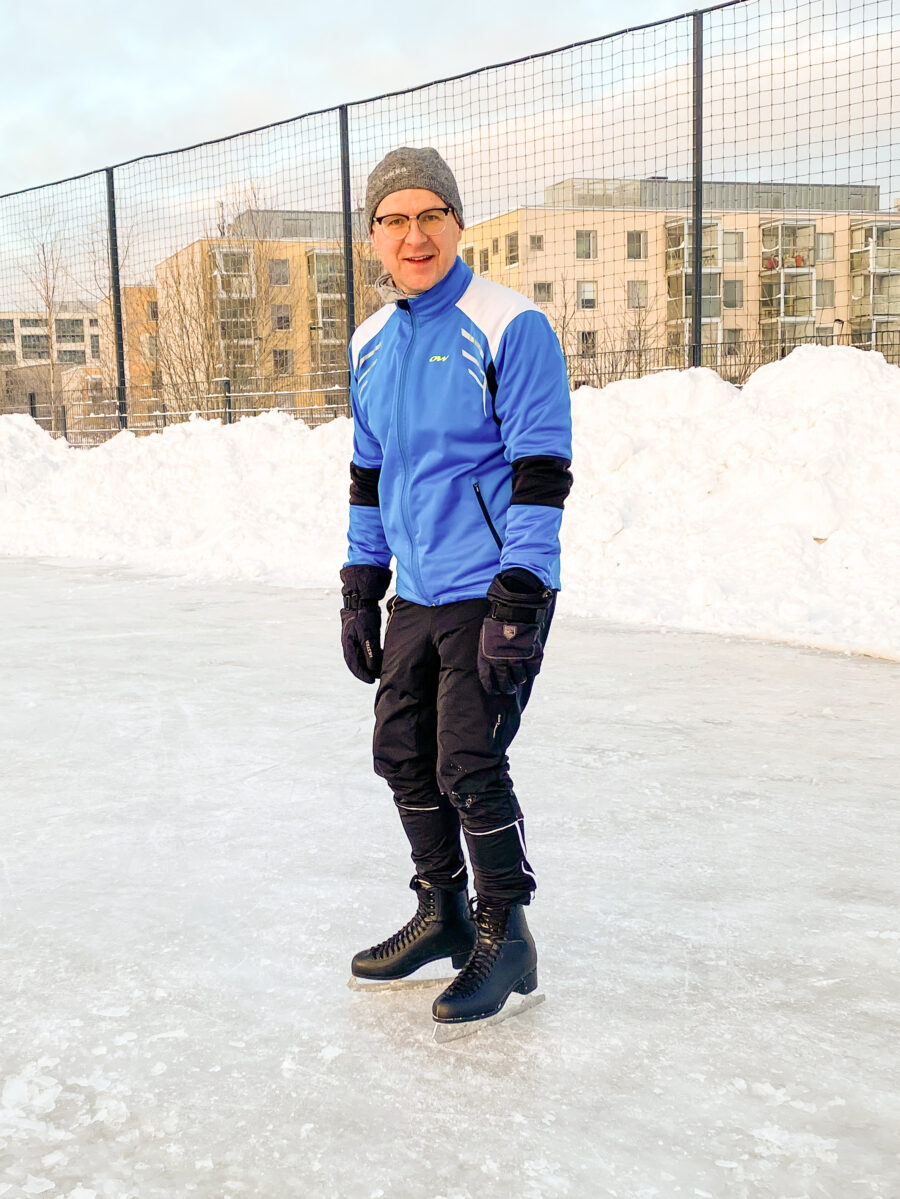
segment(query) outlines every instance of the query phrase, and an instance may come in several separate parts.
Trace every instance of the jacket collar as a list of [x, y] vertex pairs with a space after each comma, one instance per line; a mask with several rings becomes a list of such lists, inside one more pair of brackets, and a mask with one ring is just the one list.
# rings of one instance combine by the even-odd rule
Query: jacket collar
[[469, 285], [473, 272], [458, 256], [446, 276], [427, 291], [418, 296], [409, 296], [403, 304], [404, 307], [408, 306], [418, 319], [428, 319], [449, 309], [459, 300]]

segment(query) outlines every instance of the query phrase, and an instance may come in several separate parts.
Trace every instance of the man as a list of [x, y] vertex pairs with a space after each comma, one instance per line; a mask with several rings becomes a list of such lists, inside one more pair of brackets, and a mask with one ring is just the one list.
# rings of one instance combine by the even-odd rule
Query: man
[[[351, 475], [348, 561], [343, 569], [342, 644], [347, 665], [358, 679], [380, 683], [375, 699], [374, 770], [389, 783], [411, 848], [419, 910], [395, 935], [352, 958], [352, 974], [370, 980], [404, 979], [426, 963], [448, 957], [461, 972], [435, 1002], [432, 1015], [441, 1024], [485, 1018], [500, 1010], [513, 991], [526, 995], [537, 986], [536, 950], [523, 913], [536, 884], [526, 853], [522, 813], [511, 785], [507, 755], [539, 669], [559, 582], [559, 525], [571, 481], [570, 401], [563, 355], [545, 315], [519, 293], [475, 276], [457, 254], [464, 214], [454, 175], [436, 150], [404, 147], [388, 154], [367, 179], [366, 216], [373, 243], [387, 272], [377, 283], [387, 304], [359, 327], [350, 342], [351, 398], [355, 427]], [[390, 600], [382, 654], [380, 602], [388, 590], [392, 555], [397, 563], [396, 595]], [[466, 902], [467, 874], [459, 831], [465, 836], [478, 901], [473, 920]]]

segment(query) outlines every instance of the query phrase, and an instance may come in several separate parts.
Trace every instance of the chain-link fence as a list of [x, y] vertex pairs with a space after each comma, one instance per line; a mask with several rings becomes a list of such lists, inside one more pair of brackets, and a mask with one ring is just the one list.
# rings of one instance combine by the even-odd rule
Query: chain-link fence
[[854, 344], [900, 362], [900, 181], [894, 148], [900, 104], [899, 0], [739, 0], [714, 8], [167, 154], [143, 158], [69, 181], [0, 197], [0, 412], [30, 412], [46, 429], [86, 446], [120, 430], [152, 431], [196, 413], [228, 421], [277, 406], [315, 424], [347, 409], [346, 343], [353, 326], [381, 303], [372, 285], [379, 270], [361, 212], [367, 174], [386, 151], [400, 145], [434, 145], [457, 174], [466, 212], [460, 253], [474, 272], [520, 290], [547, 313], [566, 354], [572, 385], [597, 385], [658, 370], [706, 364], [736, 383], [803, 342]]

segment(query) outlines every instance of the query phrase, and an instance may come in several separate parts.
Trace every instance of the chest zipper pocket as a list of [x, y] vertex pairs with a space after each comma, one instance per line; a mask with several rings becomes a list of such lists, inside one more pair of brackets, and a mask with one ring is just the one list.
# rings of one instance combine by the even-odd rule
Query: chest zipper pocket
[[476, 480], [473, 484], [474, 491], [485, 521], [497, 545], [498, 549], [502, 550], [503, 543], [492, 521], [486, 504], [480, 489], [479, 483]]

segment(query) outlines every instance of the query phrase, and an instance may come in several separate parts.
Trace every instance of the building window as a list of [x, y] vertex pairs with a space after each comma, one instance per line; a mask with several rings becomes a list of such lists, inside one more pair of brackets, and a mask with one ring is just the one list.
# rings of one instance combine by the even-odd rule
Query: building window
[[82, 343], [84, 339], [84, 324], [83, 319], [69, 319], [57, 318], [55, 322], [56, 340], [61, 343]]
[[22, 334], [21, 339], [22, 358], [29, 360], [46, 360], [50, 358], [49, 338], [48, 334]]
[[741, 341], [741, 329], [731, 329], [725, 328], [723, 334], [724, 356], [734, 356], [739, 352]]
[[158, 301], [148, 301], [147, 306], [147, 320], [151, 322], [158, 322]]
[[578, 281], [576, 286], [577, 302], [578, 307], [582, 309], [592, 309], [596, 308], [597, 292], [595, 281]]
[[493, 238], [492, 241], [491, 251], [494, 256], [499, 255], [499, 238]]
[[517, 265], [519, 260], [519, 251], [518, 232], [514, 232], [506, 235], [505, 242], [505, 264], [508, 266]]
[[723, 307], [726, 309], [738, 309], [743, 307], [743, 280], [723, 280]]
[[162, 386], [162, 372], [158, 369], [152, 369], [150, 383], [152, 389], [159, 391]]
[[90, 350], [92, 359], [97, 360], [100, 358], [100, 339], [99, 334], [90, 334]]
[[99, 320], [96, 318], [89, 318], [89, 327], [93, 329], [99, 327]]
[[592, 330], [580, 331], [579, 336], [579, 352], [581, 357], [594, 357], [596, 354], [596, 331]]
[[646, 231], [627, 231], [627, 258], [630, 260], [642, 260], [647, 258], [647, 235]]
[[479, 270], [481, 274], [487, 273], [489, 270], [489, 250], [485, 248], [479, 251]]
[[268, 268], [269, 282], [271, 286], [281, 286], [288, 285], [290, 280], [289, 265], [289, 260], [285, 259], [271, 259], [268, 264]]
[[534, 301], [538, 304], [546, 304], [552, 302], [552, 293], [553, 287], [552, 282], [546, 281], [534, 283]]
[[530, 252], [541, 252], [544, 248], [544, 239], [542, 234], [531, 234], [529, 241]]
[[0, 321], [0, 343], [7, 343], [14, 342], [15, 338], [14, 323], [13, 319], [9, 318], [2, 318]]
[[595, 230], [576, 230], [576, 250], [575, 255], [576, 259], [585, 260], [595, 259], [597, 257], [596, 250], [596, 245], [597, 235]]
[[834, 261], [834, 234], [830, 233], [817, 233], [815, 236], [815, 257], [817, 262]]
[[276, 349], [272, 351], [273, 363], [273, 375], [293, 375], [293, 351], [289, 349]]
[[[324, 294], [339, 294], [343, 292], [345, 284], [344, 279], [344, 260], [340, 254], [320, 251], [308, 256], [308, 275], [315, 278], [315, 290]], [[287, 273], [283, 282], [288, 283]], [[283, 260], [286, 268], [288, 260]]]
[[60, 364], [73, 365], [83, 365], [86, 361], [86, 355], [84, 349], [61, 349], [57, 351], [57, 361]]
[[629, 309], [643, 309], [647, 307], [648, 303], [648, 285], [646, 280], [627, 280], [627, 303]]
[[343, 298], [324, 295], [310, 298], [311, 329], [318, 333], [318, 341], [341, 341], [344, 323]]
[[16, 365], [17, 360], [16, 351], [14, 350], [0, 350], [0, 365]]
[[816, 309], [833, 308], [835, 303], [835, 281], [832, 279], [818, 279], [816, 282]]
[[729, 231], [727, 230], [723, 232], [723, 257], [725, 261], [744, 261], [744, 233], [741, 231]]
[[474, 270], [474, 261], [475, 251], [473, 246], [468, 246], [463, 249], [462, 254], [463, 260], [467, 266]]
[[272, 328], [277, 331], [291, 331], [291, 306], [284, 304], [271, 305], [271, 314]]
[[220, 255], [220, 270], [223, 275], [234, 276], [245, 276], [249, 274], [250, 262], [249, 253], [241, 251], [222, 251]]
[[22, 318], [19, 323], [21, 328], [46, 328], [48, 325], [48, 320], [45, 318]]
[[250, 303], [248, 299], [219, 300], [218, 308], [220, 337], [223, 341], [230, 342], [249, 341], [254, 335], [254, 325]]
[[158, 356], [158, 340], [156, 334], [145, 333], [141, 335], [140, 341], [141, 347], [141, 354], [145, 363], [156, 363]]

